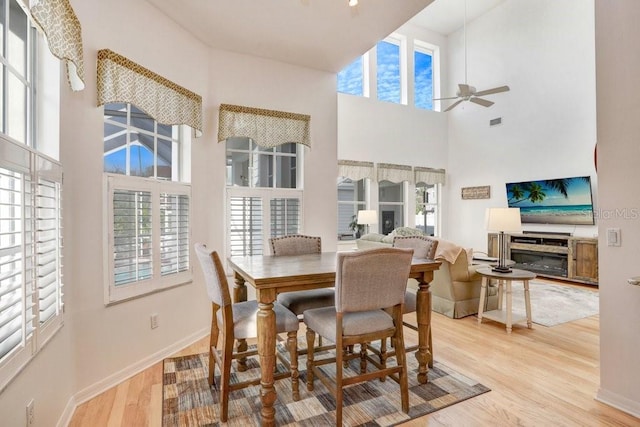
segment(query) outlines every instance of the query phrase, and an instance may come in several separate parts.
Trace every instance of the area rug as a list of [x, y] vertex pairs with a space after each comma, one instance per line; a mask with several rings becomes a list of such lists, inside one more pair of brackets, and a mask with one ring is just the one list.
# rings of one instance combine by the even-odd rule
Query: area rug
[[[532, 321], [537, 324], [549, 327], [595, 315], [599, 313], [599, 293], [570, 286], [549, 284], [534, 280], [529, 283], [532, 313]], [[512, 290], [513, 311], [514, 315], [525, 316], [525, 310], [523, 286], [522, 282], [513, 281]]]
[[[409, 395], [410, 409], [409, 414], [402, 413], [398, 384], [388, 378], [384, 383], [376, 380], [354, 385], [345, 389], [343, 408], [343, 424], [350, 426], [384, 426], [395, 425], [488, 392], [489, 388], [437, 362], [429, 371], [427, 384], [420, 385], [417, 381], [417, 362], [413, 354], [409, 354], [407, 359], [410, 370], [409, 381]], [[219, 421], [218, 391], [214, 388], [209, 388], [207, 379], [208, 365], [207, 353], [164, 359], [163, 390], [163, 427], [192, 426], [259, 426], [261, 402], [259, 396], [259, 385], [232, 392], [230, 396], [228, 421], [225, 425]], [[275, 420], [277, 426], [314, 426], [335, 425], [335, 402], [332, 396], [319, 380], [315, 380], [313, 393], [306, 390], [306, 357], [301, 355], [300, 360], [300, 400], [295, 403], [292, 399], [289, 379], [276, 381], [277, 400], [275, 404]], [[259, 376], [259, 366], [256, 360], [249, 359], [247, 372], [232, 374], [232, 381], [242, 379], [245, 375]], [[359, 369], [359, 360], [354, 360], [348, 369]]]

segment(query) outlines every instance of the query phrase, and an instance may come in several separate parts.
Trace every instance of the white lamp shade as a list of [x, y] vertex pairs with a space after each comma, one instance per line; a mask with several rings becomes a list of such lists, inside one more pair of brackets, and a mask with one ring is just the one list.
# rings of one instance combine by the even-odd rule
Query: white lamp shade
[[487, 208], [486, 213], [486, 227], [488, 231], [501, 232], [516, 232], [521, 231], [521, 225], [520, 208]]
[[357, 219], [357, 223], [360, 224], [366, 225], [377, 224], [378, 222], [378, 218], [377, 211], [375, 210], [361, 210], [359, 211], [358, 212]]

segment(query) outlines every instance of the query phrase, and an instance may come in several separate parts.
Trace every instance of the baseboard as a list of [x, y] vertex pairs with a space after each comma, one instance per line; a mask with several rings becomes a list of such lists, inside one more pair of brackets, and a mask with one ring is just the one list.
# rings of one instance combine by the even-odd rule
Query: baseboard
[[77, 406], [87, 401], [122, 382], [127, 379], [159, 362], [201, 339], [210, 333], [210, 328], [204, 328], [161, 350], [93, 384], [78, 392], [73, 396], [69, 400], [66, 407], [57, 424], [58, 427], [64, 427], [69, 424]]
[[613, 407], [631, 415], [635, 417], [640, 418], [640, 403], [627, 398], [618, 394], [599, 388], [595, 398], [596, 400], [609, 406]]

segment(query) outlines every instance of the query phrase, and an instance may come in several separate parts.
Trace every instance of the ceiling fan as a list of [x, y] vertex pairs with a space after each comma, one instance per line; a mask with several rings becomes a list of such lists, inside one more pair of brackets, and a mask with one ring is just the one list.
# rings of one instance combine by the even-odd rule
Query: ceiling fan
[[451, 110], [464, 101], [468, 101], [485, 107], [489, 107], [495, 103], [493, 102], [479, 97], [489, 95], [508, 91], [510, 90], [509, 86], [502, 86], [480, 91], [476, 91], [476, 88], [467, 84], [467, 44], [466, 33], [467, 7], [466, 0], [464, 0], [464, 52], [465, 74], [465, 84], [458, 84], [458, 90], [455, 97], [434, 98], [434, 101], [441, 100], [448, 100], [457, 99], [457, 101], [452, 104], [444, 111], [447, 112]]

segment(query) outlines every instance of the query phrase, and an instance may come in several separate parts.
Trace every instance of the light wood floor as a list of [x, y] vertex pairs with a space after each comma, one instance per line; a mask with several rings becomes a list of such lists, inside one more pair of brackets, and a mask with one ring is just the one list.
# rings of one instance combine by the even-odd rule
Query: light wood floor
[[[521, 325], [514, 326], [513, 334], [508, 335], [503, 325], [486, 320], [479, 326], [475, 316], [454, 320], [434, 312], [432, 321], [435, 356], [436, 360], [489, 387], [492, 391], [407, 423], [408, 426], [639, 426], [640, 420], [596, 401], [594, 397], [599, 385], [599, 318], [596, 316], [549, 328], [534, 324], [532, 331]], [[125, 426], [161, 426], [162, 367], [159, 363], [78, 407], [69, 426]], [[203, 340], [181, 351], [180, 355], [207, 351], [207, 340]], [[407, 341], [415, 341], [417, 337], [405, 328]]]

